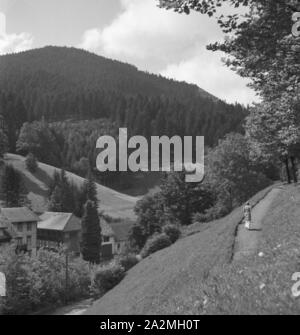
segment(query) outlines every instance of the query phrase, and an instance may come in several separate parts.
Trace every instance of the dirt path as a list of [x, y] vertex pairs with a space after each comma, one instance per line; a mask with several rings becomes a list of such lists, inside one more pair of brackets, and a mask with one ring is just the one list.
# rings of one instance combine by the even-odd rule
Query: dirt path
[[92, 305], [93, 301], [92, 299], [89, 299], [76, 303], [63, 307], [59, 308], [54, 311], [50, 312], [42, 313], [42, 315], [81, 315]]
[[268, 193], [266, 197], [259, 202], [252, 210], [252, 225], [250, 231], [246, 229], [244, 223], [239, 224], [235, 245], [233, 261], [239, 260], [244, 257], [253, 254], [257, 250], [258, 244], [262, 229], [263, 229], [262, 224], [263, 220], [269, 209], [272, 203], [280, 192], [282, 191], [281, 188], [274, 188]]

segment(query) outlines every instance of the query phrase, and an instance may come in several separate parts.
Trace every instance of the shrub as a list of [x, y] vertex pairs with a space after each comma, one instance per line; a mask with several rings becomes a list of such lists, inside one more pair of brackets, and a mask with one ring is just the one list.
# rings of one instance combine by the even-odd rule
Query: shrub
[[36, 157], [31, 153], [29, 153], [26, 158], [25, 162], [27, 170], [31, 172], [31, 173], [35, 173], [37, 171], [38, 167], [38, 163]]
[[171, 245], [172, 243], [170, 239], [165, 233], [163, 233], [154, 235], [149, 239], [148, 239], [143, 249], [141, 254], [143, 258], [144, 258], [155, 252], [165, 248]]
[[171, 224], [169, 224], [163, 227], [163, 233], [165, 233], [169, 238], [172, 243], [174, 243], [179, 239], [181, 235], [181, 231], [178, 226]]
[[209, 209], [204, 212], [206, 213], [195, 213], [193, 216], [193, 223], [204, 223], [214, 221], [226, 216], [226, 215], [230, 213], [230, 209], [226, 208], [226, 206], [221, 203], [216, 203], [214, 206]]
[[127, 271], [133, 267], [139, 262], [135, 254], [129, 254], [121, 257], [120, 258], [118, 262], [120, 266], [124, 268], [125, 271]]
[[18, 314], [28, 314], [43, 308], [52, 308], [60, 306], [64, 303], [66, 298], [71, 302], [89, 297], [91, 283], [88, 263], [84, 262], [80, 259], [74, 260], [70, 259], [69, 264], [69, 274], [68, 289], [66, 292], [65, 279], [65, 257], [64, 253], [55, 253], [44, 250], [40, 250], [34, 259], [25, 254], [15, 254], [14, 247], [11, 247], [5, 250], [2, 249], [0, 255], [0, 271], [6, 274], [7, 284], [7, 296], [0, 307], [1, 313], [13, 315]]
[[109, 264], [109, 265], [99, 268], [94, 274], [94, 276], [92, 284], [92, 290], [93, 294], [97, 296], [101, 296], [113, 288], [118, 284], [122, 281], [121, 280], [125, 277], [125, 271], [123, 267], [117, 264]]

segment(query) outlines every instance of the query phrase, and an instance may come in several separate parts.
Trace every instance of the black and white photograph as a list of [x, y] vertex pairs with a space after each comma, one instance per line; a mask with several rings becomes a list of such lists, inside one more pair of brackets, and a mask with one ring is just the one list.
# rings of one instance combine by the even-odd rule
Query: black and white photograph
[[8, 316], [75, 316], [78, 321], [88, 316], [98, 331], [109, 331], [116, 334], [158, 331], [201, 331], [201, 323], [207, 316], [300, 315], [300, 0], [0, 0], [0, 323]]

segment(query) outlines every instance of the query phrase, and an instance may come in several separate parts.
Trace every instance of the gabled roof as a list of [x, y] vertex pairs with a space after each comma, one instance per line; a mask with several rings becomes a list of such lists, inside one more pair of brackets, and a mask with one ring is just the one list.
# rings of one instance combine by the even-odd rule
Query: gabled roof
[[133, 223], [131, 222], [123, 222], [119, 223], [111, 223], [110, 226], [114, 234], [115, 240], [118, 242], [127, 241], [129, 236], [130, 231], [133, 225]]
[[40, 216], [40, 220], [41, 220], [38, 224], [38, 229], [52, 230], [57, 231], [65, 231], [63, 232], [77, 231], [81, 230], [81, 220], [74, 215], [75, 214], [69, 213], [68, 213], [46, 212]]
[[31, 222], [34, 222], [39, 221], [39, 217], [35, 214], [29, 209], [25, 207], [22, 207], [18, 208], [1, 208], [1, 217], [11, 223]]

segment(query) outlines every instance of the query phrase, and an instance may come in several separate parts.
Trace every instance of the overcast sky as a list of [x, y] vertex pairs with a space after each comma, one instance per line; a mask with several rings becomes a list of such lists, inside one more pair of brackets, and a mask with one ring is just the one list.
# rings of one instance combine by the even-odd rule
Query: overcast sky
[[254, 92], [245, 86], [247, 81], [239, 77], [223, 65], [221, 61], [222, 54], [207, 51], [205, 47], [210, 42], [221, 40], [223, 36], [215, 20], [196, 13], [188, 16], [157, 8], [155, 0], [0, 0], [0, 54], [17, 52], [47, 45], [62, 45], [80, 47], [107, 57], [127, 62], [136, 65], [139, 69], [161, 74], [168, 77], [193, 83], [222, 99], [232, 102], [251, 103], [255, 98]]

